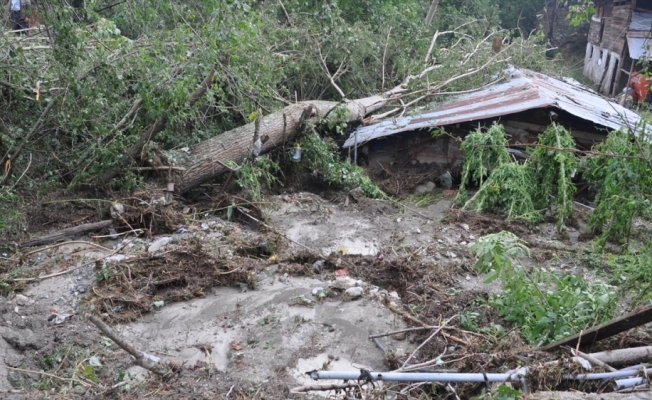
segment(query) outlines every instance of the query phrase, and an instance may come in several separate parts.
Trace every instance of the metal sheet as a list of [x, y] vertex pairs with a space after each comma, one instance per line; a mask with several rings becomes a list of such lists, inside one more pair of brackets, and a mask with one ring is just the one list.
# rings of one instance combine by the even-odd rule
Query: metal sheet
[[646, 38], [638, 37], [630, 37], [628, 34], [627, 40], [629, 51], [630, 58], [637, 60], [644, 58], [649, 60], [652, 59], [652, 53], [650, 48], [650, 44]]
[[[572, 81], [567, 82], [525, 69], [511, 68], [503, 72], [507, 75], [506, 81], [491, 86], [485, 89], [460, 96], [451, 102], [445, 103], [436, 109], [419, 115], [386, 120], [376, 124], [358, 128], [357, 132], [359, 145], [372, 140], [404, 132], [503, 116], [537, 108], [552, 107], [560, 109], [585, 120], [593, 122], [596, 126], [615, 130], [620, 128], [637, 125], [641, 119], [638, 115], [614, 102], [607, 100], [591, 90]], [[347, 148], [354, 145], [354, 135], [352, 134], [342, 147]], [[650, 130], [646, 129], [649, 136]]]
[[652, 30], [652, 13], [635, 11], [633, 12], [630, 24], [628, 28], [629, 30], [640, 31], [648, 31]]

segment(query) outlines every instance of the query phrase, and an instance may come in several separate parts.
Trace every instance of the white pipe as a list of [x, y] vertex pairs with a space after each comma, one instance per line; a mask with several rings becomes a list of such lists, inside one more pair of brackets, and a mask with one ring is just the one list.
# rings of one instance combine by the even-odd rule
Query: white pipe
[[564, 379], [575, 380], [593, 380], [606, 379], [621, 378], [634, 376], [639, 372], [636, 370], [622, 370], [614, 372], [600, 373], [577, 374], [573, 375], [567, 374], [563, 376]]
[[615, 381], [617, 391], [618, 390], [622, 389], [631, 388], [642, 384], [645, 382], [644, 378], [640, 377], [636, 377], [638, 378], [630, 378], [618, 380]]
[[[527, 375], [527, 368], [521, 368], [516, 370], [501, 374], [495, 373], [409, 373], [387, 372], [371, 372], [369, 373], [372, 380], [418, 382], [492, 382], [519, 381], [519, 375]], [[338, 371], [314, 371], [310, 373], [311, 378], [316, 380], [321, 379], [365, 380], [360, 372]]]

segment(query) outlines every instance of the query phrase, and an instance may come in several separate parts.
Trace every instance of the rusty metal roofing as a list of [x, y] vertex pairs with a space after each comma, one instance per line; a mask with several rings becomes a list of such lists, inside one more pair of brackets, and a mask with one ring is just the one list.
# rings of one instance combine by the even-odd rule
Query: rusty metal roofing
[[[560, 109], [580, 118], [594, 123], [598, 126], [615, 130], [637, 125], [641, 119], [638, 114], [602, 97], [591, 90], [571, 80], [564, 81], [525, 69], [511, 68], [503, 72], [507, 77], [505, 82], [496, 84], [481, 90], [457, 97], [452, 101], [443, 104], [434, 110], [413, 116], [389, 119], [367, 126], [361, 127], [354, 131], [344, 144], [344, 148], [353, 147], [356, 142], [356, 133], [358, 144], [399, 133], [503, 116], [538, 108], [552, 107]], [[648, 136], [651, 131], [646, 129]]]

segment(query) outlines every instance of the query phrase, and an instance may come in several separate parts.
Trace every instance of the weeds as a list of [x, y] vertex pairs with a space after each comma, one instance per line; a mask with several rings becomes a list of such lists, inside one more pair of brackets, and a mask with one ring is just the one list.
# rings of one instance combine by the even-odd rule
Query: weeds
[[597, 145], [595, 150], [598, 155], [590, 155], [584, 160], [585, 175], [592, 184], [591, 190], [596, 191], [596, 207], [589, 221], [589, 227], [596, 233], [600, 234], [596, 242], [600, 248], [604, 247], [608, 238], [616, 239], [626, 246], [630, 237], [632, 221], [636, 217], [650, 218], [652, 183], [652, 169], [649, 164], [652, 157], [652, 145], [648, 142], [633, 138], [624, 131], [616, 131], [609, 134], [606, 141]]
[[236, 183], [249, 197], [255, 201], [260, 201], [263, 199], [262, 192], [262, 185], [264, 184], [268, 187], [280, 182], [276, 175], [282, 175], [281, 169], [279, 165], [268, 157], [262, 156], [251, 160], [247, 159], [242, 165], [238, 172]]
[[[477, 132], [468, 136], [461, 147], [466, 150], [462, 182], [464, 186], [470, 176], [481, 184], [478, 192], [464, 204], [464, 208], [472, 206], [478, 211], [495, 210], [504, 212], [508, 218], [522, 219], [531, 222], [540, 222], [543, 218], [543, 211], [551, 206], [554, 197], [555, 211], [559, 229], [562, 229], [573, 210], [573, 198], [575, 187], [571, 180], [576, 168], [576, 156], [571, 152], [556, 149], [575, 148], [575, 143], [571, 136], [563, 127], [553, 124], [539, 137], [539, 145], [526, 164], [518, 164], [509, 162], [505, 148], [507, 144], [502, 126], [494, 124], [486, 134]], [[484, 180], [488, 173], [488, 167], [495, 168], [488, 178]], [[460, 200], [465, 199], [466, 194], [460, 190]]]
[[303, 165], [311, 170], [314, 175], [322, 177], [328, 184], [345, 187], [358, 187], [362, 189], [366, 196], [373, 198], [385, 198], [386, 196], [370, 179], [362, 168], [353, 164], [346, 160], [340, 160], [337, 154], [337, 145], [328, 139], [323, 139], [312, 129], [308, 129], [302, 142], [303, 152]]
[[517, 325], [522, 335], [532, 344], [541, 345], [575, 333], [609, 319], [614, 311], [614, 301], [616, 294], [611, 288], [602, 282], [588, 283], [579, 277], [546, 270], [542, 268], [533, 268], [528, 271], [525, 267], [512, 263], [516, 257], [529, 254], [529, 250], [521, 239], [508, 231], [481, 237], [471, 249], [476, 252], [478, 259], [474, 267], [481, 272], [487, 272], [485, 284], [500, 278], [503, 292], [491, 297], [489, 303], [498, 310], [501, 316]]
[[505, 137], [504, 127], [494, 123], [485, 134], [479, 129], [475, 132], [469, 134], [465, 139], [461, 146], [464, 153], [464, 162], [460, 187], [458, 195], [458, 201], [462, 203], [466, 200], [466, 188], [471, 182], [482, 186], [491, 169], [509, 162], [509, 157], [506, 149], [508, 143]]

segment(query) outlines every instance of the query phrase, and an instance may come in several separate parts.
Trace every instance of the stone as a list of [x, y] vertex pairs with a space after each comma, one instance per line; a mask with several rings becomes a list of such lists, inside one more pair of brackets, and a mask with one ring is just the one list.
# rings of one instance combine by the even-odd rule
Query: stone
[[360, 187], [356, 187], [349, 192], [349, 194], [354, 200], [358, 202], [365, 198], [365, 196], [364, 192]]
[[28, 304], [30, 304], [30, 299], [27, 297], [21, 294], [17, 294], [15, 297], [16, 304], [20, 306], [24, 306]]
[[149, 246], [148, 251], [148, 252], [153, 253], [159, 250], [165, 246], [172, 241], [172, 237], [161, 237], [155, 241]]
[[428, 181], [424, 183], [419, 185], [415, 188], [415, 194], [423, 194], [431, 192], [435, 187], [435, 183]]
[[329, 287], [333, 289], [344, 290], [346, 290], [356, 285], [356, 280], [353, 279], [347, 276], [343, 276], [345, 277], [337, 277], [334, 281], [330, 282]]
[[401, 341], [406, 339], [406, 332], [401, 332], [396, 334], [395, 334], [391, 336], [393, 340]]
[[362, 296], [364, 291], [363, 288], [359, 287], [352, 287], [348, 289], [344, 292], [352, 299], [356, 299]]

